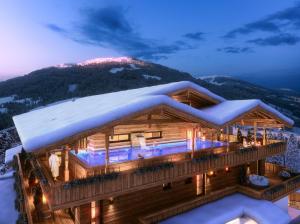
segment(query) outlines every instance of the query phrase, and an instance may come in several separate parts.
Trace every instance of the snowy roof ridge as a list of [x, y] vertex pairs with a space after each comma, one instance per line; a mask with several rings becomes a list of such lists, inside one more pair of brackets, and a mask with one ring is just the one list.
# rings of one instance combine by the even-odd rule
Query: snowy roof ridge
[[[171, 107], [188, 114], [195, 118], [214, 126], [221, 126], [240, 115], [258, 106], [274, 114], [289, 124], [293, 126], [293, 121], [274, 109], [259, 100], [227, 100], [194, 83], [186, 81], [172, 83], [140, 88], [80, 98], [64, 102], [28, 112], [20, 115], [14, 116], [13, 119], [24, 148], [30, 151], [56, 143], [74, 135], [94, 128], [100, 127], [108, 123], [128, 115], [145, 110], [152, 107], [158, 106], [163, 104]], [[186, 89], [192, 89], [215, 100], [218, 104], [205, 109], [197, 109], [185, 104], [172, 99], [169, 94]]]
[[281, 113], [277, 110], [258, 99], [250, 99], [246, 100], [228, 100], [216, 105], [212, 106], [208, 108], [202, 109], [202, 111], [215, 117], [218, 117], [218, 121], [217, 124], [219, 125], [223, 125], [228, 122], [232, 120], [236, 117], [253, 109], [257, 107], [260, 107], [265, 110], [270, 112], [270, 113], [274, 114], [284, 121], [290, 125], [294, 125], [294, 121]]

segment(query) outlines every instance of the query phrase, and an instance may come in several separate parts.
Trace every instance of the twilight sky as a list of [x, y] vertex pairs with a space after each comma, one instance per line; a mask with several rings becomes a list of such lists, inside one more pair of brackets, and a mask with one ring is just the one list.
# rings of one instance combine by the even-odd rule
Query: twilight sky
[[195, 75], [208, 75], [217, 74], [230, 75], [257, 74], [268, 75], [273, 74], [296, 73], [300, 68], [300, 1], [286, 0], [211, 0], [202, 1], [194, 0], [185, 1], [174, 0], [170, 1], [164, 0], [109, 0], [104, 1], [68, 0], [45, 0], [41, 1], [29, 0], [0, 0], [0, 79], [23, 74], [39, 68], [69, 62], [78, 62], [95, 57], [132, 56], [151, 61], [189, 72]]

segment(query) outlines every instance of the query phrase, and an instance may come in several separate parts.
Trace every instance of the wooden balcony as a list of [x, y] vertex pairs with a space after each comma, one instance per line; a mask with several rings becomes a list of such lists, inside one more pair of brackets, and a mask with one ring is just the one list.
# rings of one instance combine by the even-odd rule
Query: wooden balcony
[[35, 165], [37, 169], [41, 169], [45, 180], [42, 186], [44, 192], [47, 196], [50, 208], [53, 210], [75, 206], [92, 201], [104, 199], [109, 197], [113, 197], [132, 192], [152, 187], [158, 185], [214, 170], [221, 169], [227, 166], [231, 167], [266, 158], [266, 157], [282, 153], [286, 150], [286, 143], [281, 142], [249, 149], [235, 149], [228, 152], [221, 151], [220, 153], [198, 153], [192, 160], [189, 155], [179, 161], [169, 162], [160, 162], [156, 165], [148, 166], [148, 165], [137, 168], [116, 173], [101, 174], [93, 177], [88, 177], [84, 179], [72, 180], [69, 182], [54, 182], [45, 167], [37, 161]]
[[273, 202], [278, 200], [284, 197], [289, 195], [294, 192], [300, 189], [300, 174], [295, 176], [284, 181], [277, 177], [272, 176], [270, 177], [269, 178], [271, 182], [271, 186], [265, 189], [261, 190], [254, 189], [250, 187], [244, 186], [239, 186], [238, 191], [249, 196], [254, 198], [268, 200]]
[[50, 206], [53, 210], [61, 208], [65, 208], [78, 205], [89, 202], [93, 200], [99, 200], [110, 197], [114, 197], [126, 193], [128, 193], [162, 184], [213, 170], [221, 169], [227, 166], [235, 166], [266, 158], [268, 156], [274, 155], [282, 153], [286, 150], [286, 144], [282, 142], [259, 147], [252, 149], [245, 149], [235, 150], [228, 152], [224, 152], [216, 154], [197, 154], [194, 159], [188, 158], [175, 162], [163, 163], [149, 167], [146, 166], [135, 169], [113, 174], [96, 175], [97, 178], [89, 178], [77, 181], [72, 181], [68, 183], [54, 183], [49, 176], [47, 177], [49, 186], [44, 188], [47, 192]]

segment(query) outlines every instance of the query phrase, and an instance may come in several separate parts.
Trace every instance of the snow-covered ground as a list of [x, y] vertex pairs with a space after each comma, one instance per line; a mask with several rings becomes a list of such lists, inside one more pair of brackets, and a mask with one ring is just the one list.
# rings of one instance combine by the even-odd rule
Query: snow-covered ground
[[0, 205], [0, 224], [15, 224], [18, 217], [18, 211], [15, 210], [14, 202], [16, 195], [13, 185], [14, 185], [14, 178], [10, 176], [12, 175], [12, 171], [2, 176], [0, 176], [0, 190], [1, 194]]
[[161, 80], [162, 78], [160, 76], [152, 75], [143, 74], [143, 77], [146, 79], [152, 79]]
[[13, 96], [3, 97], [1, 97], [0, 100], [0, 105], [3, 104], [8, 103], [14, 101], [15, 95], [11, 95]]
[[125, 69], [123, 67], [119, 67], [118, 69], [117, 67], [115, 68], [110, 69], [110, 73], [116, 74], [117, 73], [122, 71]]
[[160, 223], [163, 224], [193, 224], [197, 223], [202, 224], [223, 224], [234, 220], [243, 217], [249, 217], [248, 221], [254, 220], [258, 223], [265, 224], [288, 224], [291, 219], [287, 213], [272, 203], [268, 201], [252, 199], [252, 198], [245, 196], [241, 194], [234, 194], [221, 199], [207, 204], [199, 207], [187, 212], [168, 219]]

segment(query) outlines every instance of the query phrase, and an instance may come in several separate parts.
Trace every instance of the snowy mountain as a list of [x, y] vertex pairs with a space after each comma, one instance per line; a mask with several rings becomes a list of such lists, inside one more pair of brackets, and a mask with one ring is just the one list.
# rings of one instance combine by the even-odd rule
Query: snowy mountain
[[228, 99], [253, 98], [261, 98], [266, 102], [278, 108], [286, 114], [293, 117], [299, 125], [300, 123], [300, 94], [293, 91], [279, 90], [272, 90], [240, 80], [234, 79], [229, 76], [213, 76], [196, 78], [187, 73], [183, 72], [160, 65], [128, 57], [120, 57], [116, 58], [97, 58], [78, 63], [71, 63], [63, 64], [34, 71], [26, 75], [8, 80], [0, 83], [0, 130], [9, 127], [13, 125], [11, 118], [13, 115], [23, 113], [30, 110], [56, 102], [79, 97], [148, 86], [178, 81], [187, 80], [197, 83]]

